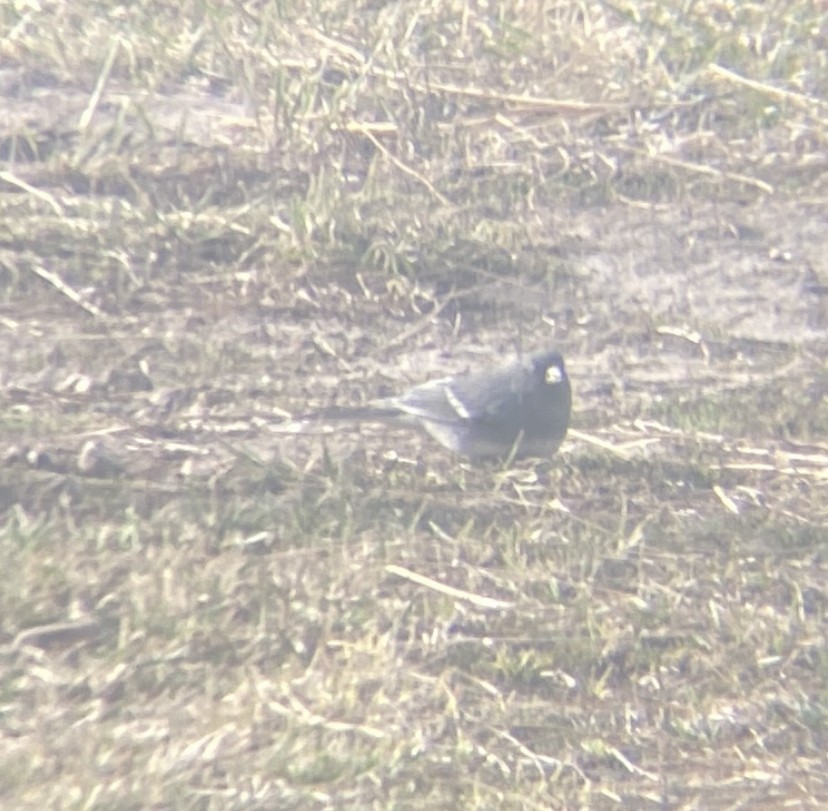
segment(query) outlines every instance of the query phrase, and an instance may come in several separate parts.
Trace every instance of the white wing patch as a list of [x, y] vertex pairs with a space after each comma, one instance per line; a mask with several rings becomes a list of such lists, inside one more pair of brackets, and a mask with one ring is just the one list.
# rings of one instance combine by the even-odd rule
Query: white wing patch
[[464, 404], [455, 394], [449, 386], [445, 386], [444, 389], [445, 396], [451, 406], [460, 418], [464, 420], [469, 420], [473, 417]]

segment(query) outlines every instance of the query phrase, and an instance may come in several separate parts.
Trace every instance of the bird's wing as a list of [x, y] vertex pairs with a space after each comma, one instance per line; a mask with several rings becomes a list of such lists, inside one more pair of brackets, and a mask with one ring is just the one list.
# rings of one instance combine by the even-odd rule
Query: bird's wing
[[402, 411], [419, 418], [435, 422], [454, 423], [466, 423], [470, 421], [487, 421], [503, 415], [504, 409], [508, 409], [511, 401], [519, 400], [521, 396], [519, 389], [523, 379], [510, 367], [501, 371], [435, 380], [413, 388], [398, 398], [392, 398], [390, 402]]
[[442, 378], [414, 387], [399, 397], [379, 402], [388, 406], [392, 405], [408, 415], [424, 420], [446, 423], [460, 423], [476, 417], [470, 410], [464, 400], [456, 395], [454, 389], [455, 380], [451, 378]]
[[505, 416], [521, 402], [526, 382], [526, 377], [522, 370], [511, 365], [498, 371], [467, 376], [452, 381], [451, 389], [454, 399], [465, 404], [465, 418], [481, 422], [497, 421]]

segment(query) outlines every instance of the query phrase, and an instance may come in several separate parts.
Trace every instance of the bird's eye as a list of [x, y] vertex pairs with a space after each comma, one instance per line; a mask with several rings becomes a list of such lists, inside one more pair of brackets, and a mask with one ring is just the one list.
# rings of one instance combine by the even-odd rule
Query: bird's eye
[[551, 385], [557, 384], [563, 381], [563, 376], [561, 368], [557, 365], [548, 365], [545, 371], [545, 383]]

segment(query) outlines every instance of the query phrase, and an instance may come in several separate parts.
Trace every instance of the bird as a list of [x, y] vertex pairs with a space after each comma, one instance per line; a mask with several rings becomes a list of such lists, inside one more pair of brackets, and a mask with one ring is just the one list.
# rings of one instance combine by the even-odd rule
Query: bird
[[558, 450], [568, 430], [572, 400], [571, 386], [561, 353], [548, 349], [495, 368], [431, 380], [412, 387], [400, 395], [373, 400], [362, 406], [327, 409], [307, 415], [303, 421], [342, 420], [414, 426], [422, 428], [441, 444], [458, 455], [472, 459], [492, 459], [507, 460], [529, 457], [549, 458]]

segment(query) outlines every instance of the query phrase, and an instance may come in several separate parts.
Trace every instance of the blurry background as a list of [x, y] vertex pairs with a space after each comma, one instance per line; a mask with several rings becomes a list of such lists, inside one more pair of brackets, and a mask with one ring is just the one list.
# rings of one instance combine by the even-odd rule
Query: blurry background
[[[16, 809], [808, 808], [828, 805], [826, 562], [828, 463], [828, 266], [826, 256], [828, 28], [822, 2], [367, 2], [10, 2], [0, 9], [0, 635], [0, 803]], [[472, 468], [418, 434], [347, 428], [285, 434], [285, 420], [319, 406], [356, 403], [437, 376], [490, 365], [550, 344], [564, 352], [576, 392], [573, 434], [550, 465]]]

